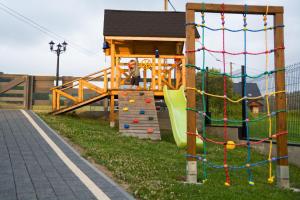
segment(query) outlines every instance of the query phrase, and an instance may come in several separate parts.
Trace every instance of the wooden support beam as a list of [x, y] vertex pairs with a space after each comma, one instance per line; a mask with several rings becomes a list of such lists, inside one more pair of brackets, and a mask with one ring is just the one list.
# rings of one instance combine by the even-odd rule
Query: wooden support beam
[[156, 59], [154, 58], [152, 58], [152, 66], [151, 71], [152, 75], [151, 80], [151, 89], [154, 90], [155, 90], [156, 86], [156, 76], [155, 78], [156, 74], [155, 71], [156, 73]]
[[[289, 177], [288, 158], [278, 160], [277, 171], [277, 182], [278, 186], [285, 188], [289, 188]], [[277, 156], [279, 157], [288, 156], [287, 139], [288, 135], [282, 135], [277, 138]], [[279, 112], [276, 117], [276, 132], [287, 131], [287, 116], [286, 112]], [[275, 70], [278, 70], [285, 67], [284, 49], [281, 49], [274, 52], [274, 56]], [[278, 71], [275, 74], [275, 85], [276, 91], [280, 91], [285, 90], [285, 71]], [[284, 46], [284, 32], [283, 28], [278, 28], [274, 30], [274, 47], [276, 48]], [[286, 93], [278, 93], [275, 98], [276, 102], [276, 110], [286, 110]], [[275, 14], [274, 21], [274, 26], [278, 25], [283, 24], [283, 13]]]
[[79, 82], [78, 91], [78, 101], [81, 102], [84, 100], [84, 93], [83, 95], [84, 91], [83, 82], [82, 83], [83, 80], [82, 79], [77, 82]]
[[56, 109], [59, 110], [60, 108], [60, 94], [57, 90], [56, 95]]
[[57, 109], [57, 99], [56, 101], [57, 96], [56, 89], [55, 89], [53, 90], [52, 91], [52, 111], [56, 111]]
[[147, 70], [145, 67], [143, 70], [143, 86], [145, 91], [147, 89], [146, 84], [147, 86]]
[[115, 122], [114, 107], [114, 95], [111, 95], [110, 102], [110, 118], [109, 116], [110, 120], [110, 127], [115, 127]]
[[115, 88], [117, 88], [118, 89], [120, 85], [120, 80], [121, 74], [120, 70], [119, 57], [115, 57], [116, 67], [116, 75]]
[[[195, 157], [196, 153], [196, 136], [193, 134], [187, 134], [187, 154], [191, 156], [187, 158], [187, 183], [197, 183], [197, 162]], [[195, 50], [195, 30], [194, 26], [186, 26], [186, 50]], [[196, 112], [191, 110], [187, 110], [187, 132], [192, 133], [196, 133]], [[195, 72], [194, 68], [188, 68], [186, 71], [186, 86], [191, 88], [195, 88], [196, 84], [195, 83]], [[192, 109], [196, 109], [196, 96], [194, 90], [187, 90], [187, 107]], [[186, 10], [186, 23], [195, 23], [195, 14], [194, 10]], [[185, 56], [187, 57], [187, 62], [193, 65], [195, 64], [195, 53], [189, 53]], [[188, 8], [188, 3], [187, 6]]]
[[108, 80], [107, 71], [104, 71], [104, 81], [103, 79], [104, 85], [104, 89], [106, 93], [108, 89]]
[[185, 88], [186, 86], [186, 72], [187, 74], [186, 69], [186, 61], [184, 57], [182, 60], [182, 71], [181, 69], [182, 76], [181, 74], [182, 84]]
[[85, 87], [90, 90], [92, 90], [100, 94], [104, 93], [105, 91], [104, 89], [97, 86], [85, 80], [81, 80], [82, 88], [86, 88]]
[[67, 93], [60, 90], [56, 90], [58, 100], [60, 96], [60, 95], [65, 97], [75, 102], [78, 102], [79, 101], [78, 98], [74, 97], [71, 95]]
[[115, 82], [114, 84], [115, 78], [115, 56], [116, 58], [115, 51], [115, 44], [113, 40], [111, 42], [111, 81], [110, 79], [111, 88], [114, 89], [115, 87]]
[[[243, 5], [239, 5], [225, 4], [224, 6], [224, 10], [222, 8], [222, 4], [204, 4], [205, 12], [218, 13], [220, 13], [222, 10], [225, 13], [235, 13], [240, 14], [245, 12], [245, 6]], [[265, 14], [267, 9], [267, 6], [247, 5], [247, 14]], [[202, 3], [187, 3], [186, 5], [186, 9], [189, 10], [193, 10], [197, 12], [201, 12], [203, 8], [203, 7]], [[281, 6], [268, 6], [268, 14], [270, 15], [274, 15], [279, 13], [283, 13], [283, 7]]]
[[158, 90], [162, 90], [162, 77], [163, 73], [162, 75], [161, 64], [161, 58], [158, 58]]
[[33, 99], [32, 100], [33, 96], [33, 77], [31, 76], [26, 76], [25, 80], [24, 93], [24, 108], [28, 110], [31, 110], [32, 109]]

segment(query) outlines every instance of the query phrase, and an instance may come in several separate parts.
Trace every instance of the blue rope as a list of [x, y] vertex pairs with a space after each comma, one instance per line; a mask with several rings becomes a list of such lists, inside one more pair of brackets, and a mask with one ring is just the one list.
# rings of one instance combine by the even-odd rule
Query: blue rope
[[[249, 131], [248, 120], [245, 121], [246, 130], [247, 148], [247, 162], [249, 163], [251, 160], [251, 147], [250, 142]], [[245, 14], [244, 12], [243, 17], [244, 25], [243, 23], [244, 29], [244, 52], [248, 51], [247, 50], [247, 29], [247, 23], [246, 19], [247, 15], [247, 5], [245, 5]], [[244, 76], [245, 80], [243, 85], [244, 89], [243, 97], [247, 96], [247, 93], [246, 88], [247, 90], [246, 84], [247, 80], [247, 76]], [[245, 74], [247, 74], [247, 70], [246, 72], [247, 66], [247, 56], [248, 55], [244, 54], [244, 70]], [[249, 183], [252, 182], [252, 173], [250, 169], [251, 168], [247, 168], [248, 178]], [[246, 102], [244, 106], [244, 107], [246, 118], [247, 120], [248, 118], [248, 114], [247, 105], [248, 101], [246, 98]]]
[[[253, 163], [248, 163], [241, 165], [237, 166], [239, 165], [226, 166], [228, 167], [228, 169], [232, 170], [248, 168], [249, 170], [252, 167], [260, 166], [265, 164], [269, 162], [274, 162], [281, 159], [285, 159], [289, 157], [287, 156], [284, 156], [280, 157], [274, 157], [270, 160], [264, 160]], [[202, 161], [202, 162], [206, 162], [208, 166], [209, 166], [216, 169], [223, 169], [224, 167], [224, 165], [218, 165], [203, 159], [198, 159]]]

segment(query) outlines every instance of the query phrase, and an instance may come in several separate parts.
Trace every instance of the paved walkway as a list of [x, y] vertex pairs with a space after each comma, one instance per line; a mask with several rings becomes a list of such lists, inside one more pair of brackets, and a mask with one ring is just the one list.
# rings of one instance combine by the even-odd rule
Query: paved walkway
[[21, 200], [26, 199], [30, 200], [39, 199], [52, 200], [56, 199], [69, 200], [107, 199], [120, 200], [133, 199], [132, 197], [101, 172], [96, 169], [80, 156], [67, 144], [35, 114], [29, 111], [5, 110], [0, 110], [0, 200], [12, 200], [16, 199]]

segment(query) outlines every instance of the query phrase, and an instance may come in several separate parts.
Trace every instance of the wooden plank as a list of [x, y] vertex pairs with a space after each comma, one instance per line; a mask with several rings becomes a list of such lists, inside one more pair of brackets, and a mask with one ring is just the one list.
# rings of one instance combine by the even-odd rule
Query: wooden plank
[[24, 90], [9, 90], [3, 93], [4, 94], [19, 94], [23, 95], [24, 94]]
[[24, 97], [0, 97], [0, 101], [7, 102], [23, 102], [24, 101]]
[[[204, 4], [205, 6], [205, 12], [218, 13], [222, 11], [225, 13], [235, 13], [240, 14], [245, 12], [245, 5], [241, 5], [225, 4], [224, 7], [224, 11], [222, 8], [222, 4]], [[267, 9], [267, 6], [247, 5], [247, 14], [265, 14]], [[186, 9], [189, 10], [193, 10], [197, 12], [201, 12], [203, 7], [202, 3], [187, 3], [186, 5]], [[268, 6], [268, 13], [269, 15], [273, 15], [281, 13], [285, 12], [284, 11], [282, 6]]]
[[51, 104], [50, 100], [33, 100], [33, 104], [36, 105], [51, 105]]
[[19, 85], [25, 81], [25, 78], [23, 77], [19, 77], [21, 78], [17, 78], [11, 81], [4, 86], [2, 88], [1, 86], [0, 93], [1, 94], [9, 90], [18, 85]]

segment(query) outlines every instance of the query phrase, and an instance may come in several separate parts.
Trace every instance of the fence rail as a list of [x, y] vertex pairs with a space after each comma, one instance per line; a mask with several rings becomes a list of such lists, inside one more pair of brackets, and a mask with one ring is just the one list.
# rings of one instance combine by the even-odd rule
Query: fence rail
[[[285, 70], [286, 86], [285, 90], [286, 92], [287, 109], [288, 139], [289, 143], [293, 143], [300, 144], [300, 62], [292, 65], [286, 66]], [[266, 89], [265, 78], [263, 77], [259, 79], [253, 79], [252, 82], [257, 84], [259, 88], [262, 95], [266, 94]], [[275, 91], [275, 74], [269, 75], [269, 84], [268, 91], [271, 92]], [[260, 130], [263, 130], [263, 133], [254, 136], [261, 138], [267, 136], [267, 123], [262, 122], [260, 125]], [[269, 98], [272, 112], [276, 110], [275, 105], [275, 100], [274, 96]], [[273, 121], [273, 131], [275, 131], [276, 120], [274, 116]], [[267, 111], [266, 110], [266, 103], [264, 103], [263, 108], [263, 112]], [[255, 131], [254, 124], [251, 128]]]

